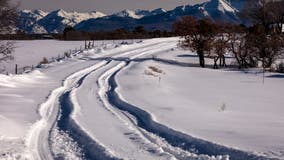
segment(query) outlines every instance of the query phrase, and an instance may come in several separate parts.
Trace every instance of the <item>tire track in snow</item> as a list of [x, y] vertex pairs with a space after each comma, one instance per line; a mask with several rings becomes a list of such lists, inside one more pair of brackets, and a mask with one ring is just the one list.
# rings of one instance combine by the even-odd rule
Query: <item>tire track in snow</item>
[[[112, 50], [109, 50], [106, 55], [102, 56], [86, 57], [85, 57], [79, 59], [86, 60], [97, 60], [95, 59], [101, 60], [103, 60], [99, 58], [102, 57], [106, 57], [104, 56], [111, 57], [121, 57], [126, 56], [132, 53], [137, 53], [137, 51], [140, 51], [150, 47], [160, 45], [161, 43], [165, 43], [169, 41], [169, 40], [173, 41], [177, 41], [176, 40], [172, 38], [167, 38], [169, 39], [160, 40], [156, 40], [159, 42], [150, 43], [147, 41], [152, 41], [156, 39], [146, 40], [145, 44], [141, 44], [139, 43], [130, 45], [129, 47], [124, 50], [120, 50], [117, 52], [115, 52], [116, 48]], [[135, 47], [135, 45], [140, 45], [137, 47]], [[109, 52], [111, 53], [108, 53]], [[94, 58], [95, 57], [97, 58]]]
[[50, 149], [49, 138], [51, 130], [54, 125], [55, 121], [56, 123], [59, 108], [55, 106], [58, 106], [58, 101], [57, 101], [61, 94], [62, 94], [67, 90], [71, 88], [77, 84], [81, 77], [98, 68], [104, 65], [105, 65], [106, 62], [101, 62], [90, 67], [77, 72], [68, 77], [63, 83], [63, 86], [60, 87], [52, 91], [50, 95], [48, 97], [47, 101], [40, 105], [39, 114], [41, 115], [42, 119], [35, 123], [32, 128], [26, 140], [26, 143], [31, 153], [31, 159], [32, 159], [39, 160], [37, 159], [48, 160], [53, 159], [53, 155]]
[[[150, 114], [136, 107], [121, 100], [115, 91], [115, 89], [117, 86], [114, 78], [117, 73], [118, 72], [127, 65], [130, 61], [135, 59], [137, 57], [133, 57], [129, 59], [115, 59], [105, 57], [109, 59], [121, 61], [127, 61], [111, 69], [107, 72], [101, 76], [99, 80], [100, 86], [106, 85], [104, 81], [108, 80], [109, 86], [112, 88], [108, 91], [102, 90], [100, 94], [102, 99], [104, 99], [104, 93], [106, 92], [110, 103], [115, 106], [120, 110], [128, 112], [137, 119], [138, 125], [140, 127], [151, 133], [163, 138], [170, 144], [175, 147], [181, 148], [186, 151], [193, 151], [198, 154], [215, 155], [225, 155], [229, 154], [232, 159], [265, 159], [267, 158], [257, 156], [250, 153], [245, 152], [226, 147], [206, 141], [192, 137], [181, 132], [173, 130], [164, 125], [158, 123], [153, 120]], [[171, 64], [176, 65], [187, 66], [187, 64], [182, 64], [176, 63], [172, 61], [166, 61], [162, 59], [154, 59], [150, 59], [151, 60], [155, 60], [159, 62]], [[140, 59], [144, 61], [148, 59]]]
[[[115, 77], [119, 71], [124, 68], [121, 68], [117, 70], [109, 77], [108, 81], [110, 88], [107, 92], [108, 101], [114, 106], [123, 111], [127, 112], [136, 118], [138, 126], [143, 129], [160, 137], [166, 140], [166, 142], [175, 147], [177, 147], [190, 152], [194, 151], [197, 154], [202, 154], [211, 156], [224, 155], [229, 155], [230, 159], [237, 160], [245, 160], [243, 159], [252, 160], [263, 160], [270, 159], [263, 157], [259, 156], [246, 152], [223, 146], [207, 141], [192, 137], [186, 134], [175, 130], [164, 125], [154, 121], [149, 113], [143, 110], [136, 106], [130, 104], [121, 99], [119, 95], [116, 92], [117, 85]], [[165, 63], [164, 61], [157, 60], [155, 61]], [[178, 63], [168, 63], [170, 64], [179, 65]], [[152, 58], [148, 60], [153, 60]]]
[[[175, 46], [171, 43], [169, 43], [159, 46], [157, 46], [151, 50], [145, 51], [145, 52], [138, 55], [127, 58], [117, 58], [118, 59], [123, 60], [123, 62], [121, 62], [117, 65], [116, 66], [111, 68], [99, 77], [97, 83], [99, 88], [99, 96], [104, 105], [104, 107], [114, 115], [119, 118], [122, 122], [126, 120], [121, 117], [121, 112], [128, 120], [129, 118], [128, 122], [123, 122], [125, 123], [129, 123], [129, 119], [131, 121], [132, 125], [135, 125], [131, 119], [126, 114], [128, 113], [124, 113], [120, 111], [119, 112], [120, 114], [116, 113], [118, 112], [115, 107], [113, 108], [108, 102], [106, 93], [108, 89], [108, 78], [115, 72], [120, 69], [124, 67], [132, 60], [139, 57], [144, 56], [151, 55], [158, 52], [165, 51]], [[146, 138], [149, 142], [149, 138], [144, 135], [140, 130], [135, 127], [133, 127], [137, 130], [145, 137], [142, 138]], [[170, 152], [164, 151], [162, 151], [165, 155], [169, 155], [173, 156]], [[161, 150], [161, 147], [155, 143], [152, 144], [155, 144], [159, 149], [157, 150]], [[156, 152], [158, 152], [153, 150], [151, 151], [149, 150], [149, 152]], [[116, 58], [112, 59], [112, 60], [116, 59]], [[150, 141], [151, 143], [153, 142], [151, 141]]]
[[[59, 129], [65, 132], [78, 144], [80, 148], [83, 153], [83, 159], [90, 160], [98, 159], [99, 160], [101, 159], [106, 160], [116, 160], [119, 158], [115, 158], [105, 147], [98, 143], [83, 130], [81, 128], [74, 120], [69, 117], [73, 109], [73, 105], [71, 101], [70, 92], [72, 91], [68, 91], [61, 96], [60, 99], [61, 110], [62, 114], [59, 120], [57, 125]], [[57, 157], [60, 159], [63, 157]]]
[[[77, 142], [82, 149], [84, 153], [86, 159], [116, 159], [109, 153], [107, 153], [107, 150], [102, 146], [97, 143], [96, 144], [96, 140], [83, 130], [80, 127], [70, 116], [74, 109], [73, 107], [73, 103], [70, 97], [70, 94], [74, 88], [80, 87], [86, 77], [91, 73], [102, 67], [107, 64], [106, 62], [104, 65], [96, 68], [94, 70], [87, 73], [82, 76], [81, 77], [76, 83], [76, 87], [72, 87], [67, 93], [65, 88], [65, 93], [60, 96], [61, 115], [58, 121], [57, 126], [62, 130], [68, 133], [68, 135], [72, 137], [75, 142]], [[169, 41], [164, 44], [163, 42], [158, 45], [155, 44], [151, 45], [150, 44], [148, 48], [143, 48], [139, 50], [133, 51], [125, 52], [122, 54], [114, 56], [117, 57], [123, 55], [123, 56], [131, 54], [136, 54], [140, 52], [143, 52], [133, 57], [137, 57], [149, 52], [148, 50], [153, 49], [153, 45], [155, 49], [160, 47], [158, 46], [168, 45]]]
[[[159, 51], [165, 51], [173, 47], [173, 46], [169, 45], [168, 48], [162, 48], [158, 47], [158, 49], [146, 52], [136, 56], [134, 56], [130, 58], [105, 58], [109, 60], [114, 60], [123, 61], [116, 66], [110, 69], [100, 76], [98, 80], [98, 84], [100, 89], [99, 92], [100, 98], [104, 104], [104, 105], [107, 109], [108, 110], [118, 117], [123, 121], [123, 118], [120, 118], [120, 115], [113, 109], [111, 108], [112, 104], [109, 103], [109, 96], [108, 94], [110, 85], [109, 84], [109, 79], [115, 74], [130, 63], [132, 60], [136, 61], [136, 60], [140, 61], [138, 57], [142, 56], [146, 54], [149, 55], [157, 53]], [[193, 160], [200, 159], [216, 159], [206, 155], [199, 155], [193, 154], [185, 150], [179, 149], [181, 148], [174, 147], [167, 143], [162, 140], [154, 134], [148, 132], [142, 128], [138, 128], [141, 126], [138, 126], [137, 129], [145, 138], [149, 140], [153, 143], [159, 146], [160, 145], [164, 145], [161, 148], [164, 152], [175, 157], [179, 159], [195, 159]], [[117, 108], [120, 109], [120, 113], [124, 114], [125, 116], [131, 120], [134, 125], [136, 124], [132, 118], [127, 114], [128, 110], [121, 110], [121, 108]], [[144, 60], [146, 59], [141, 58]]]
[[[28, 152], [30, 152], [31, 158], [32, 159], [36, 160], [40, 159], [47, 160], [53, 159], [53, 155], [50, 149], [50, 145], [48, 140], [50, 135], [51, 129], [56, 121], [58, 110], [58, 103], [57, 101], [61, 94], [62, 94], [72, 86], [75, 86], [77, 81], [83, 76], [98, 67], [100, 67], [97, 65], [105, 65], [102, 63], [100, 63], [95, 65], [76, 72], [71, 75], [65, 79], [62, 86], [52, 91], [48, 97], [46, 101], [39, 106], [39, 114], [41, 117], [41, 119], [32, 125], [31, 129], [27, 135], [25, 139], [25, 143], [28, 148]], [[135, 46], [128, 51], [128, 50], [118, 52], [118, 53], [122, 53], [122, 55], [126, 55], [135, 51]], [[148, 44], [148, 42], [145, 44], [143, 44], [143, 47], [139, 47], [143, 48], [146, 46], [151, 46], [154, 44], [152, 43]]]
[[[159, 135], [154, 132], [150, 132], [142, 126], [140, 126], [140, 119], [144, 119], [145, 118], [148, 120], [149, 115], [143, 114], [141, 116], [137, 116], [135, 113], [137, 112], [130, 112], [131, 111], [120, 106], [120, 104], [113, 103], [113, 98], [110, 94], [116, 89], [109, 83], [113, 80], [112, 79], [117, 73], [118, 72], [129, 64], [131, 60], [126, 60], [126, 62], [122, 62], [118, 65], [109, 70], [100, 77], [98, 81], [100, 88], [99, 94], [106, 108], [113, 113], [118, 117], [119, 117], [119, 115], [115, 110], [111, 108], [111, 106], [120, 110], [120, 112], [128, 118], [133, 124], [137, 126], [137, 130], [147, 139], [158, 146], [166, 153], [173, 156], [178, 159], [191, 160], [197, 160], [201, 159], [208, 160], [219, 160], [226, 159], [226, 156], [221, 157], [217, 155], [217, 158], [211, 157], [207, 155], [198, 155], [194, 153], [192, 153], [192, 150], [184, 150], [176, 146], [174, 146], [170, 143], [163, 141], [164, 137], [163, 137]], [[148, 121], [144, 123], [151, 123], [151, 121]]]

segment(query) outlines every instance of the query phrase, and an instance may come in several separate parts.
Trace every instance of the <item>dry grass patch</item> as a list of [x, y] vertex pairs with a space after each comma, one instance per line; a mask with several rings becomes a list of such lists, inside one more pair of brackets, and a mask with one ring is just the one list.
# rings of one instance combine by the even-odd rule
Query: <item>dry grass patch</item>
[[162, 74], [164, 73], [163, 70], [162, 70], [157, 67], [153, 66], [149, 66], [148, 68], [152, 71], [157, 73]]
[[155, 77], [159, 77], [163, 74], [165, 74], [165, 72], [157, 67], [155, 66], [149, 66], [146, 70], [145, 68], [144, 74], [147, 75]]

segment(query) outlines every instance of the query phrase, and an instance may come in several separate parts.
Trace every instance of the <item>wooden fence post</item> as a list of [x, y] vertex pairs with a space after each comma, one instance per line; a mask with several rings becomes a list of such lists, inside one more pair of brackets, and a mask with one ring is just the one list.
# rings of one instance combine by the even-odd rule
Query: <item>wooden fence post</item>
[[91, 47], [91, 42], [89, 42], [88, 45], [88, 49], [92, 48]]
[[15, 74], [18, 74], [18, 65], [16, 63], [15, 68]]

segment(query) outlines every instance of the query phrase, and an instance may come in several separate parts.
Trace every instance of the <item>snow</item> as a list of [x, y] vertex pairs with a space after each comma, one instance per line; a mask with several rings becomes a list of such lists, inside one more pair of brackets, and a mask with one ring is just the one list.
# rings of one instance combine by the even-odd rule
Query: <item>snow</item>
[[[90, 31], [113, 30], [112, 25], [117, 23], [114, 17], [120, 17], [127, 22], [132, 25], [125, 28], [133, 28], [136, 26], [143, 25], [151, 30], [157, 29], [164, 30], [171, 30], [171, 25], [166, 25], [165, 27], [164, 23], [172, 22], [180, 16], [189, 15], [196, 16], [194, 17], [199, 18], [206, 17], [218, 22], [231, 22], [239, 25], [241, 21], [238, 13], [242, 10], [245, 0], [230, 0], [232, 1], [224, 0], [203, 0], [198, 3], [194, 4], [190, 3], [186, 5], [176, 7], [175, 9], [169, 11], [159, 8], [152, 10], [132, 10], [126, 9], [116, 13], [108, 15], [98, 11], [89, 12], [85, 12], [67, 11], [61, 9], [57, 10], [47, 13], [39, 10], [33, 11], [28, 10], [20, 11], [20, 18], [21, 22], [18, 26], [18, 28], [28, 33], [62, 33], [66, 26], [70, 26], [86, 31]], [[143, 19], [143, 17], [152, 17], [154, 16], [161, 20], [157, 23], [163, 24], [160, 28], [158, 24], [154, 25], [152, 21], [151, 23], [148, 18]], [[124, 24], [119, 23], [121, 27], [124, 27]], [[132, 19], [142, 19], [138, 21]], [[171, 16], [170, 20], [167, 16]], [[105, 22], [109, 22], [106, 24]]]
[[20, 23], [18, 24], [18, 28], [25, 31], [29, 33], [37, 33], [58, 32], [62, 32], [65, 27], [68, 26], [74, 26], [82, 21], [93, 18], [98, 18], [106, 16], [104, 13], [97, 11], [88, 12], [84, 13], [76, 12], [68, 12], [61, 9], [54, 11], [48, 13], [40, 10], [23, 10], [19, 12], [20, 16]]
[[[4, 75], [0, 74], [0, 101], [1, 99], [0, 108], [0, 119], [1, 117], [0, 126], [0, 146], [1, 144], [0, 155], [18, 156], [24, 159], [25, 158], [31, 159], [31, 155], [27, 144], [28, 138], [32, 129], [36, 124], [37, 120], [40, 119], [39, 110], [39, 105], [44, 102], [51, 91], [60, 86], [62, 82], [67, 76], [76, 71], [90, 66], [96, 62], [90, 61], [86, 62], [79, 59], [71, 59], [65, 62], [57, 62], [46, 67], [49, 69], [38, 69], [28, 74], [16, 75]], [[21, 57], [15, 61], [20, 64], [29, 64], [33, 63], [37, 64], [39, 59], [43, 56], [49, 57], [58, 54], [58, 51], [62, 51], [72, 46], [72, 48], [83, 42], [73, 42], [53, 41], [46, 40], [48, 41], [21, 41], [17, 42], [23, 46], [18, 48], [17, 47], [15, 55]], [[30, 50], [33, 54], [29, 54], [29, 57], [21, 56], [22, 54], [29, 53]], [[33, 142], [35, 137], [30, 136]], [[8, 64], [5, 68], [10, 69]], [[97, 43], [102, 44], [99, 40]], [[3, 150], [1, 146], [7, 146], [3, 148]], [[42, 46], [38, 45], [42, 43]], [[88, 52], [84, 53], [88, 55]], [[26, 155], [25, 152], [29, 152]]]
[[[140, 125], [139, 115], [150, 115], [151, 123], [158, 123], [172, 129], [173, 135], [175, 131], [197, 138], [225, 146], [267, 157], [284, 159], [284, 138], [282, 134], [284, 130], [283, 107], [283, 74], [267, 73], [263, 84], [262, 76], [257, 69], [242, 71], [231, 69], [216, 69], [195, 67], [198, 61], [195, 53], [180, 50], [177, 46], [178, 38], [161, 38], [159, 39], [151, 39], [129, 45], [121, 45], [112, 41], [104, 42], [96, 41], [96, 47], [71, 58], [49, 64], [28, 73], [20, 75], [0, 75], [0, 159], [50, 159], [54, 156], [58, 158], [81, 159], [85, 156], [85, 150], [81, 145], [85, 137], [74, 137], [68, 131], [64, 132], [57, 124], [61, 116], [62, 106], [61, 96], [70, 93], [67, 98], [73, 107], [73, 111], [69, 117], [73, 125], [79, 126], [77, 131], [88, 137], [86, 144], [101, 148], [104, 153], [98, 153], [110, 158], [137, 159], [207, 159], [217, 160], [229, 159], [229, 155], [207, 155], [175, 146], [165, 138]], [[18, 41], [15, 60], [19, 64], [36, 64], [43, 56], [52, 57], [64, 52], [67, 48], [72, 49], [85, 44], [81, 42], [70, 42], [47, 40], [45, 41]], [[113, 78], [117, 83], [116, 90], [120, 99], [136, 107], [129, 112], [115, 105], [110, 99], [110, 89], [114, 89], [112, 82]], [[206, 58], [206, 62], [212, 64], [212, 60]], [[227, 63], [233, 63], [233, 59], [229, 58]], [[160, 125], [157, 130], [164, 128]]]
[[37, 20], [38, 20], [44, 17], [49, 13], [47, 12], [45, 12], [41, 10], [33, 10], [35, 11], [29, 10], [23, 10], [19, 13], [22, 14], [24, 13], [26, 17], [27, 16], [28, 17], [29, 16], [36, 19]]
[[219, 10], [223, 10], [223, 12], [227, 11], [230, 12], [234, 12], [232, 13], [236, 12], [236, 10], [230, 6], [230, 4], [225, 0], [221, 0], [218, 2], [222, 5], [219, 6]]
[[[108, 76], [118, 68], [122, 67], [124, 63], [115, 62], [117, 63], [110, 64], [105, 67], [97, 72], [92, 73], [84, 82], [82, 86], [78, 90], [74, 90], [74, 94], [76, 94], [71, 97], [77, 96], [78, 102], [75, 101], [78, 107], [82, 108], [81, 112], [74, 118], [80, 123], [96, 137], [102, 143], [108, 148], [112, 151], [115, 156], [122, 158], [130, 159], [134, 157], [138, 159], [160, 159], [163, 157], [169, 160], [170, 156], [166, 154], [161, 150], [159, 146], [151, 144], [151, 142], [143, 137], [140, 132], [136, 131], [136, 127], [132, 124], [128, 122], [130, 120], [122, 114], [113, 109], [107, 101], [104, 93], [107, 89], [106, 82], [103, 80], [106, 80]], [[153, 45], [133, 51], [123, 53], [123, 56], [133, 57], [132, 58], [148, 54], [164, 46], [168, 45], [168, 43], [164, 43], [163, 45]], [[162, 155], [160, 155], [155, 157], [155, 154], [149, 154], [146, 150], [152, 150]], [[94, 82], [95, 79], [98, 79], [98, 86], [94, 88], [90, 88]], [[100, 97], [102, 101], [92, 98], [94, 97]], [[166, 46], [170, 48], [174, 46]], [[100, 107], [104, 105], [106, 107]], [[96, 128], [102, 128], [99, 130]], [[140, 145], [134, 145], [138, 143]]]
[[67, 25], [73, 26], [81, 22], [81, 21], [93, 18], [98, 18], [106, 16], [104, 13], [96, 11], [91, 12], [87, 13], [72, 12], [68, 12], [61, 9], [57, 11], [56, 10], [56, 15], [64, 18], [63, 23], [65, 24], [69, 24]]
[[151, 11], [152, 15], [156, 15], [161, 14], [166, 12], [168, 11], [162, 8], [158, 8], [156, 9], [155, 9]]
[[140, 15], [135, 12], [135, 11], [130, 10], [126, 9], [128, 10], [124, 10], [114, 14], [115, 16], [122, 17], [128, 17], [136, 19], [139, 19], [143, 17], [143, 15]]
[[[5, 85], [1, 85], [0, 95], [1, 103], [1, 108], [0, 112], [1, 118], [0, 129], [0, 137], [4, 137], [5, 141], [7, 139], [9, 140], [2, 142], [8, 147], [0, 150], [0, 154], [21, 154], [21, 158], [26, 158], [31, 159], [30, 154], [25, 155], [20, 151], [26, 152], [27, 148], [26, 144], [28, 143], [27, 140], [32, 129], [36, 122], [40, 117], [38, 108], [41, 103], [45, 101], [46, 97], [49, 95], [50, 91], [61, 85], [61, 81], [69, 74], [81, 68], [87, 67], [89, 65], [94, 64], [76, 60], [78, 61], [72, 61], [66, 64], [57, 64], [58, 67], [50, 68], [48, 73], [36, 70], [28, 74], [18, 75], [1, 75], [1, 84], [7, 84]], [[16, 140], [20, 142], [14, 145], [10, 145]], [[20, 150], [18, 149], [14, 150], [14, 146], [22, 148]], [[33, 142], [36, 138], [31, 136]], [[70, 70], [66, 70], [68, 67]]]
[[[48, 60], [52, 60], [52, 58], [57, 58], [59, 55], [60, 57], [64, 56], [64, 52], [70, 52], [70, 50], [74, 51], [75, 49], [79, 50], [79, 49], [84, 47], [86, 42], [82, 41], [69, 41], [47, 40], [28, 40], [26, 41], [13, 41], [15, 44], [15, 52], [13, 53], [14, 59], [15, 60], [0, 63], [0, 70], [1, 70], [5, 69], [4, 73], [8, 72], [14, 74], [15, 72], [15, 65], [18, 64], [18, 68], [22, 68], [27, 66], [31, 66], [33, 65], [34, 67], [40, 63], [43, 59], [45, 56]], [[112, 41], [96, 41], [95, 46], [104, 44], [105, 45], [112, 43], [114, 42]], [[115, 41], [114, 43], [119, 43], [119, 41]]]
[[[154, 62], [147, 62], [143, 63], [134, 63], [120, 73], [118, 77], [119, 88], [118, 91], [123, 98], [128, 102], [145, 110], [154, 115], [156, 120], [161, 123], [196, 137], [232, 147], [261, 154], [273, 156], [278, 153], [283, 153], [284, 145], [284, 138], [282, 134], [284, 130], [283, 107], [283, 98], [281, 94], [283, 90], [283, 79], [279, 78], [266, 78], [264, 84], [262, 84], [262, 74], [250, 73], [246, 73], [238, 71], [205, 69], [171, 66]], [[149, 66], [155, 66], [165, 73], [152, 76], [158, 73], [146, 74]], [[273, 75], [267, 74], [267, 76], [273, 77]]]
[[225, 0], [211, 0], [211, 1], [203, 3], [202, 7], [201, 8], [207, 12], [211, 13], [211, 14], [217, 11], [220, 12], [222, 12], [225, 16], [227, 13], [231, 13], [234, 14], [238, 12], [238, 10], [233, 7], [230, 3]]
[[29, 33], [47, 33], [47, 32], [42, 25], [41, 27], [37, 22], [48, 14], [48, 13], [41, 10], [21, 10], [23, 11], [19, 11], [19, 17], [20, 21], [17, 27], [21, 30], [22, 30]]

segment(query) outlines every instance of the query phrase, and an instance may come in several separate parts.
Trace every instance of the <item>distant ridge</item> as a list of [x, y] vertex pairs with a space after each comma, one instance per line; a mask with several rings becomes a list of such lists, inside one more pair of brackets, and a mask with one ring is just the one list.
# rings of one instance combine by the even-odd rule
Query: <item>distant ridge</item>
[[72, 27], [81, 22], [89, 19], [103, 17], [107, 15], [101, 12], [95, 11], [85, 13], [75, 12], [68, 12], [61, 9], [60, 9], [48, 13], [40, 10], [33, 10], [35, 11], [27, 10], [23, 10], [19, 12], [20, 16], [20, 23], [18, 26], [18, 28], [28, 33], [59, 33], [63, 31], [66, 26], [72, 26]]
[[79, 30], [86, 31], [108, 31], [120, 28], [124, 28], [129, 30], [134, 28], [137, 26], [144, 26], [148, 30], [171, 30], [172, 23], [182, 16], [189, 15], [199, 18], [209, 18], [215, 21], [228, 22], [238, 24], [242, 22], [238, 15], [243, 6], [245, 0], [211, 0], [200, 4], [179, 6], [172, 10], [167, 11], [161, 8], [156, 9], [151, 11], [147, 10], [125, 10], [109, 15], [96, 11], [84, 13], [76, 12], [68, 12], [61, 9], [54, 11], [48, 13], [40, 10], [36, 10], [32, 11], [28, 10], [24, 10], [20, 11], [20, 23], [18, 28], [28, 33], [61, 33], [67, 25]]

